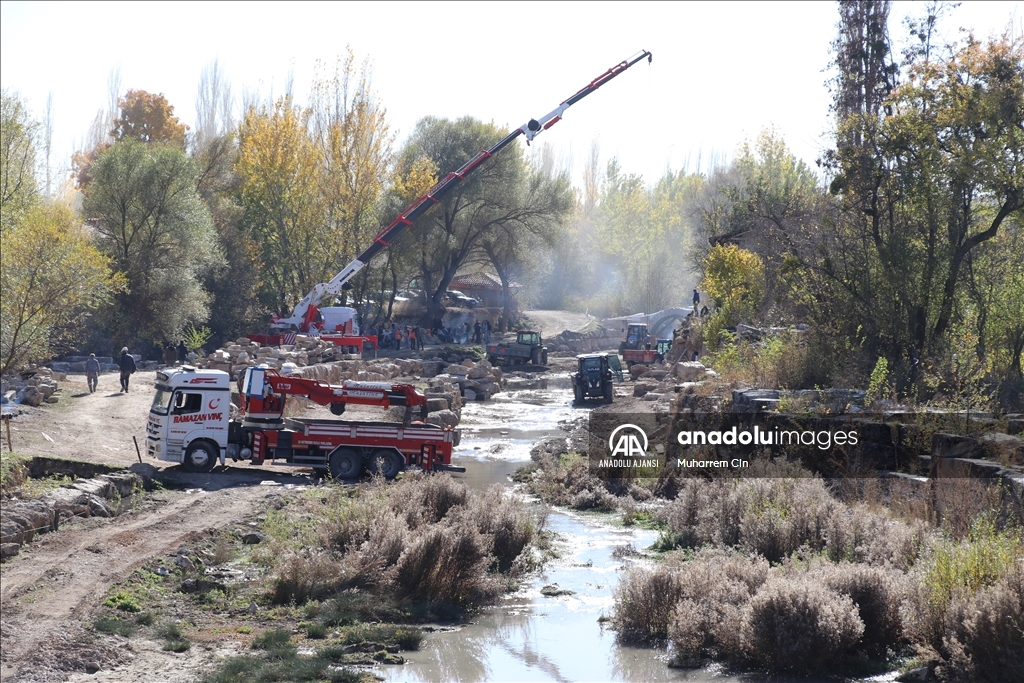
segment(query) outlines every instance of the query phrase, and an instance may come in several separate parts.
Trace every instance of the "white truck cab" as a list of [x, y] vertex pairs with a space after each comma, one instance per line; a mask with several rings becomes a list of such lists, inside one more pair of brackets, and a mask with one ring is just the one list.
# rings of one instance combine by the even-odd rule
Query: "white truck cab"
[[218, 459], [224, 464], [228, 442], [231, 411], [231, 379], [227, 373], [217, 370], [200, 370], [190, 366], [157, 371], [156, 391], [147, 422], [147, 455], [155, 459], [184, 464], [187, 470], [198, 472], [210, 471]]

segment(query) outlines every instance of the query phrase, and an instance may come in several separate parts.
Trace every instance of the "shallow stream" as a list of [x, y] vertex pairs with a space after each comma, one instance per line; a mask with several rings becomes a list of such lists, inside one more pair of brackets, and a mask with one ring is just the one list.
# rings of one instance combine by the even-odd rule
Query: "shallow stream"
[[[621, 573], [630, 561], [613, 557], [615, 548], [630, 544], [638, 550], [654, 543], [658, 532], [614, 526], [611, 516], [570, 513], [559, 510], [547, 515], [546, 528], [559, 534], [554, 547], [559, 555], [521, 589], [475, 615], [472, 622], [452, 630], [442, 629], [426, 633], [420, 651], [405, 653], [405, 665], [378, 668], [374, 672], [389, 681], [685, 681], [721, 683], [767, 681], [782, 683], [792, 679], [747, 674], [730, 675], [715, 667], [693, 670], [669, 669], [665, 649], [631, 647], [617, 644], [615, 634], [598, 620], [612, 614], [613, 594]], [[559, 424], [577, 417], [584, 411], [573, 408], [569, 376], [558, 375], [536, 380], [509, 380], [509, 389], [486, 402], [471, 402], [462, 409], [462, 441], [452, 461], [467, 468], [467, 473], [456, 476], [475, 489], [484, 489], [496, 483], [511, 486], [510, 475], [530, 461], [530, 449], [540, 437], [561, 434]], [[569, 593], [550, 598], [541, 594], [541, 588], [554, 584]]]

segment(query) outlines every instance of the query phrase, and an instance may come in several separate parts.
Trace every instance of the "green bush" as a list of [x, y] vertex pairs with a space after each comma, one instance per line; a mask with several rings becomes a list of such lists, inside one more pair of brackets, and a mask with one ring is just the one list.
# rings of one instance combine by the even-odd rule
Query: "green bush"
[[103, 604], [104, 606], [128, 612], [136, 613], [142, 610], [136, 599], [132, 594], [125, 591], [119, 591], [106, 599]]

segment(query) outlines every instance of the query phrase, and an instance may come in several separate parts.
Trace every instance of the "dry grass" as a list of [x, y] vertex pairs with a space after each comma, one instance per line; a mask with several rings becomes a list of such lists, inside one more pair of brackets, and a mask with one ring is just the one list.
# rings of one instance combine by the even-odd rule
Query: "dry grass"
[[[455, 616], [493, 599], [508, 587], [512, 576], [531, 564], [535, 520], [525, 504], [497, 487], [478, 495], [447, 475], [415, 476], [390, 485], [378, 480], [357, 488], [332, 488], [314, 490], [281, 512], [269, 517], [265, 529], [272, 539], [261, 556], [274, 572], [273, 593], [274, 602], [302, 604], [310, 600], [323, 600], [343, 612], [355, 596], [380, 596], [377, 601], [384, 612], [394, 612], [396, 600], [422, 615]], [[365, 618], [368, 605], [355, 609], [354, 617]], [[324, 617], [337, 622], [340, 616]]]
[[697, 479], [682, 479], [677, 497], [661, 514], [669, 529], [659, 542], [660, 548], [738, 547], [762, 556], [771, 562], [778, 562], [802, 548], [826, 553], [835, 561], [847, 560], [877, 565], [890, 565], [905, 569], [916, 560], [927, 531], [923, 523], [905, 524], [862, 505], [846, 505], [832, 496], [822, 480], [811, 478], [786, 479], [774, 478], [706, 481]]

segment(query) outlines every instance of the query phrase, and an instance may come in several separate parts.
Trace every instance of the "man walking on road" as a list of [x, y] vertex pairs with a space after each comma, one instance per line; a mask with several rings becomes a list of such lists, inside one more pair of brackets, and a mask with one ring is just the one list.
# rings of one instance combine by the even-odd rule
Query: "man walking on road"
[[693, 306], [693, 314], [695, 318], [698, 314], [698, 307], [700, 303], [700, 296], [697, 289], [694, 287], [693, 294], [693, 300], [692, 298]]
[[121, 354], [119, 361], [120, 375], [121, 391], [126, 393], [129, 389], [129, 380], [131, 375], [136, 371], [137, 367], [134, 358], [128, 352], [128, 347], [122, 347]]
[[96, 357], [95, 353], [91, 353], [85, 364], [88, 385], [90, 393], [94, 393], [98, 385], [98, 377], [100, 370], [100, 365]]

